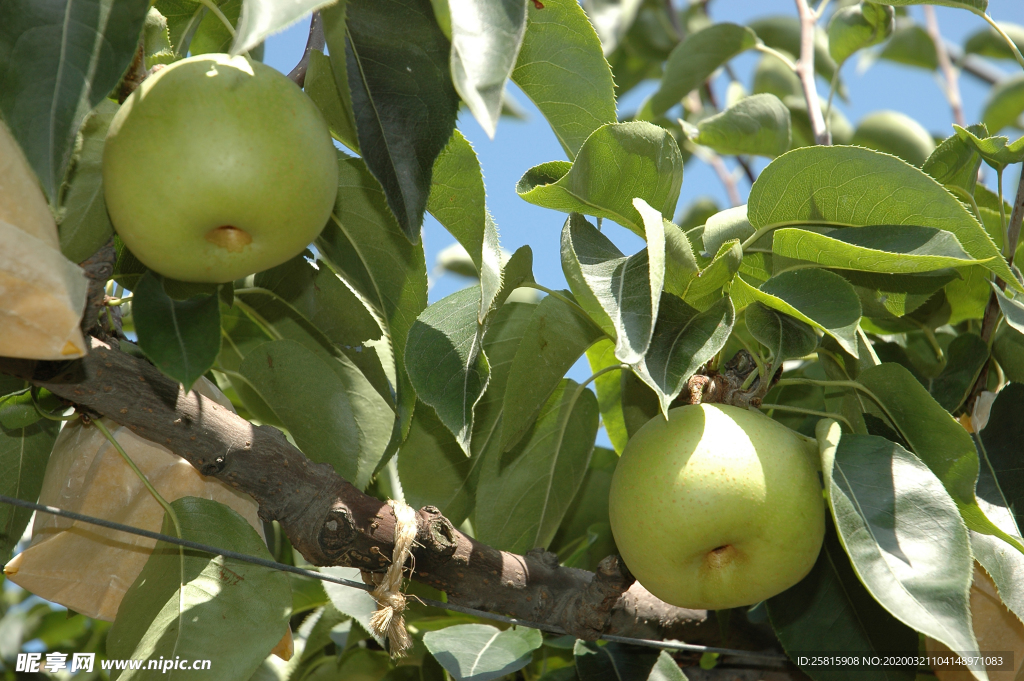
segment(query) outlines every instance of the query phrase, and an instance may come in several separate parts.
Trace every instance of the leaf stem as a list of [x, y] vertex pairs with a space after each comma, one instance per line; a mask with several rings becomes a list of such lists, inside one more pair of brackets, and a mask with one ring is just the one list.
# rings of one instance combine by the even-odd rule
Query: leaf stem
[[134, 296], [132, 294], [122, 297], [114, 297], [107, 300], [104, 304], [109, 307], [116, 307], [121, 306], [132, 301]]
[[170, 505], [158, 492], [119, 443], [101, 419], [94, 419], [90, 421], [104, 436], [144, 485], [148, 491], [164, 510], [171, 519], [178, 537], [183, 539], [180, 523], [174, 510]]
[[[782, 378], [777, 383], [778, 386], [789, 385], [813, 385], [821, 387], [844, 387], [854, 389], [862, 393], [870, 399], [876, 404], [897, 430], [899, 430], [898, 423], [878, 397], [864, 385], [856, 381], [850, 380], [846, 381], [840, 380], [822, 380], [803, 378]], [[906, 437], [901, 431], [901, 435], [906, 439]]]
[[239, 299], [236, 294], [233, 304], [238, 307], [255, 321], [264, 331], [264, 332], [274, 340], [283, 340], [283, 336], [263, 317], [250, 306]]
[[1019, 65], [1024, 69], [1024, 57], [1019, 50], [1014, 42], [1006, 33], [987, 13], [983, 13], [981, 16], [1007, 43]]
[[55, 421], [67, 421], [72, 420], [78, 417], [78, 414], [74, 412], [70, 415], [66, 416], [60, 416], [52, 414], [42, 407], [38, 400], [38, 386], [32, 386], [29, 391], [33, 404], [37, 412], [44, 418]]
[[236, 32], [234, 27], [213, 0], [198, 0], [203, 5], [218, 18], [227, 30], [232, 38], [233, 40], [236, 36]]
[[762, 403], [760, 406], [761, 409], [786, 411], [803, 414], [831, 418], [844, 423], [849, 428], [850, 432], [855, 432], [855, 430], [850, 422], [843, 416], [839, 414], [808, 409], [786, 405]]
[[797, 72], [797, 64], [787, 55], [775, 49], [768, 46], [759, 40], [758, 44], [755, 44], [754, 49], [765, 54], [773, 56], [782, 61], [784, 64], [795, 72]]

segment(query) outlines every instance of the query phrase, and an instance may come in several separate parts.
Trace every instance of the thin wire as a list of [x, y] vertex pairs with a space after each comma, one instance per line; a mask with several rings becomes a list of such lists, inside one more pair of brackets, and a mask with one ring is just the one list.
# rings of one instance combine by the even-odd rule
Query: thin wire
[[[358, 582], [269, 560], [122, 524], [116, 522], [81, 514], [56, 507], [34, 503], [0, 494], [0, 502], [133, 534], [236, 560], [366, 591], [372, 591], [374, 587]], [[687, 644], [675, 641], [662, 641], [607, 635], [601, 635], [603, 639], [614, 642], [689, 652], [707, 652], [742, 657], [784, 661], [789, 659], [784, 655]], [[417, 600], [428, 606], [440, 608], [514, 625], [537, 629], [561, 635], [568, 635], [567, 631], [560, 627], [504, 616], [489, 612], [417, 596]]]

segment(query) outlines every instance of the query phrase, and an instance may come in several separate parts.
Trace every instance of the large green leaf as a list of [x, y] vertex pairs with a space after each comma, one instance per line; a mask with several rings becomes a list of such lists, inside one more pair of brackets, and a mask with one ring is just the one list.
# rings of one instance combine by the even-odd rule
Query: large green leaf
[[452, 432], [463, 451], [469, 456], [473, 425], [473, 411], [487, 386], [490, 371], [487, 358], [482, 349], [483, 326], [478, 319], [480, 288], [473, 286], [454, 293], [426, 308], [410, 329], [405, 350], [406, 370], [419, 398], [434, 409], [442, 423]]
[[789, 109], [774, 95], [765, 93], [746, 97], [719, 113], [701, 120], [697, 125], [698, 134], [693, 141], [709, 147], [722, 154], [733, 155], [756, 155], [774, 158], [789, 150], [791, 143], [791, 122]]
[[593, 343], [606, 335], [579, 307], [559, 297], [547, 296], [538, 305], [520, 343], [509, 372], [505, 391], [500, 443], [502, 450], [506, 450], [519, 441], [532, 424], [537, 414], [566, 373]]
[[867, 409], [876, 415], [888, 419], [914, 452], [942, 482], [946, 490], [956, 503], [965, 522], [971, 530], [1001, 537], [1010, 541], [1024, 553], [1024, 544], [1012, 540], [986, 517], [977, 504], [975, 490], [979, 468], [979, 457], [970, 435], [928, 392], [906, 368], [894, 363], [883, 363], [860, 372], [857, 380], [879, 400], [884, 411], [871, 400], [864, 400]]
[[[1024, 402], [1024, 384], [1009, 384], [1000, 391], [991, 407], [988, 423], [980, 433], [980, 442], [983, 459], [977, 490], [980, 504], [989, 518], [1008, 534], [1021, 537], [1020, 521], [1024, 519], [1024, 479], [1019, 464], [1019, 444], [1024, 436], [1024, 421], [1021, 417], [1021, 406]], [[989, 535], [971, 532], [971, 541], [975, 556], [996, 584], [1001, 599], [1018, 618], [1024, 618], [1024, 557], [1000, 539]]]
[[975, 261], [963, 249], [953, 234], [939, 229], [907, 225], [901, 226], [880, 225], [868, 227], [837, 229], [824, 234], [798, 228], [785, 228], [775, 231], [772, 248], [774, 253], [790, 258], [808, 261], [824, 267], [894, 274], [910, 274], [968, 265]]
[[191, 390], [192, 384], [212, 367], [220, 351], [221, 341], [219, 299], [217, 295], [203, 295], [180, 301], [171, 299], [165, 292], [162, 281], [148, 271], [133, 288], [132, 312], [140, 348], [153, 363], [166, 375], [183, 384], [186, 391]]
[[748, 203], [748, 219], [755, 228], [807, 224], [859, 227], [884, 224], [929, 227], [952, 232], [966, 252], [978, 260], [986, 261], [986, 267], [1022, 291], [1024, 286], [1016, 281], [988, 233], [963, 204], [928, 175], [898, 158], [859, 147], [818, 147], [800, 148], [779, 157], [763, 171], [752, 187]]
[[238, 369], [241, 375], [272, 409], [291, 434], [299, 448], [312, 460], [329, 464], [344, 478], [360, 489], [365, 488], [385, 451], [392, 426], [391, 412], [380, 396], [344, 355], [334, 356], [315, 351], [295, 340], [283, 339], [262, 344], [247, 355]]
[[504, 452], [498, 447], [489, 448], [481, 465], [476, 494], [487, 503], [477, 505], [473, 521], [477, 538], [497, 548], [521, 553], [537, 547], [548, 547], [583, 480], [593, 449], [598, 427], [598, 406], [595, 394], [570, 380], [564, 378], [542, 408], [533, 428], [512, 451]]
[[522, 627], [504, 630], [486, 624], [463, 624], [427, 632], [423, 638], [424, 644], [434, 657], [456, 681], [490, 681], [513, 673], [529, 664], [532, 659], [532, 652], [541, 646], [543, 639], [539, 630]]
[[562, 266], [567, 280], [580, 305], [608, 336], [616, 340], [616, 358], [630, 365], [641, 360], [648, 348], [656, 321], [664, 277], [665, 260], [663, 223], [659, 216], [649, 222], [648, 247], [629, 257], [624, 256], [607, 237], [579, 214], [573, 213], [565, 223], [562, 234]]
[[787, 359], [803, 357], [814, 351], [818, 344], [818, 338], [811, 326], [787, 314], [782, 313], [758, 302], [748, 305], [744, 312], [744, 320], [746, 328], [755, 339], [771, 351], [773, 367], [779, 367]]
[[426, 209], [454, 236], [470, 255], [481, 283], [481, 296], [478, 320], [483, 322], [502, 284], [500, 247], [496, 228], [486, 208], [484, 183], [479, 161], [471, 145], [459, 131], [455, 130], [434, 165], [431, 190]]
[[515, 188], [521, 198], [536, 205], [568, 213], [574, 212], [613, 220], [642, 237], [645, 233], [643, 220], [632, 202], [638, 197], [663, 215], [672, 215], [679, 195], [683, 176], [683, 160], [675, 139], [663, 128], [643, 122], [604, 125], [589, 137], [572, 164], [555, 161], [536, 166], [525, 172]]
[[1000, 174], [1009, 165], [1021, 163], [1024, 159], [1024, 137], [1018, 139], [1011, 143], [1007, 137], [1001, 136], [984, 136], [980, 137], [970, 130], [954, 125], [957, 135], [979, 153], [984, 161]]
[[756, 289], [738, 276], [734, 281], [733, 296], [743, 302], [737, 302], [737, 306], [745, 306], [748, 301], [756, 301], [817, 328], [836, 339], [845, 350], [855, 357], [858, 357], [857, 329], [861, 315], [860, 301], [852, 286], [840, 276], [829, 271], [815, 268], [789, 270], [772, 277]]
[[114, 89], [135, 55], [149, 5], [148, 0], [6, 0], [0, 7], [0, 112], [40, 181], [51, 202], [55, 204], [69, 164], [78, 131], [88, 113]]
[[975, 333], [963, 333], [952, 340], [945, 352], [945, 366], [939, 375], [930, 380], [929, 390], [938, 403], [949, 412], [955, 412], [967, 397], [983, 367], [989, 359], [990, 354], [988, 345]]
[[484, 350], [487, 354], [491, 369], [491, 379], [486, 392], [477, 405], [474, 421], [475, 431], [471, 442], [472, 456], [468, 460], [448, 429], [439, 421], [431, 408], [418, 402], [409, 436], [399, 451], [398, 465], [404, 492], [409, 503], [416, 507], [431, 504], [437, 506], [454, 523], [459, 524], [471, 513], [475, 500], [476, 481], [479, 475], [479, 465], [486, 450], [498, 447], [506, 379], [520, 341], [533, 316], [536, 304], [508, 303], [500, 308], [491, 320], [484, 338]]
[[412, 242], [418, 242], [430, 187], [432, 166], [451, 136], [457, 115], [458, 97], [453, 85], [449, 65], [450, 46], [437, 23], [429, 0], [379, 0], [374, 2], [349, 2], [345, 8], [347, 28], [346, 54], [347, 72], [360, 149], [366, 165], [383, 187], [387, 202], [404, 233]]
[[[866, 654], [917, 655], [919, 634], [889, 614], [871, 595], [858, 578], [829, 517], [823, 547], [811, 572], [796, 585], [766, 601], [767, 611], [773, 628], [788, 655], [799, 665], [804, 652], [827, 651], [828, 655], [859, 657]], [[866, 665], [853, 668], [842, 666], [818, 666], [805, 664], [800, 667], [816, 681], [911, 681], [915, 678], [916, 666], [894, 668]]]
[[859, 50], [882, 42], [891, 34], [895, 27], [894, 12], [890, 6], [874, 4], [867, 2], [840, 8], [835, 11], [828, 26], [829, 50], [831, 56], [839, 65]]
[[[37, 500], [42, 487], [43, 477], [50, 454], [60, 428], [60, 423], [49, 420], [41, 420], [19, 427], [11, 428], [0, 422], [0, 494], [33, 502]], [[33, 512], [29, 509], [24, 509], [5, 504], [0, 507], [0, 560], [6, 562], [15, 546], [20, 540]]]
[[584, 0], [583, 5], [589, 19], [600, 38], [603, 51], [606, 56], [610, 56], [631, 27], [642, 4], [642, 0]]
[[398, 415], [393, 447], [407, 434], [415, 403], [415, 395], [404, 367], [405, 344], [410, 327], [427, 303], [427, 276], [422, 246], [408, 241], [388, 209], [382, 189], [358, 159], [339, 160], [339, 191], [333, 215], [316, 242], [317, 249], [349, 287], [374, 314], [386, 335], [394, 362], [395, 389]]
[[724, 295], [704, 311], [699, 311], [671, 294], [666, 294], [662, 296], [655, 328], [643, 362], [636, 366], [637, 375], [657, 393], [662, 411], [666, 415], [672, 402], [681, 393], [689, 378], [720, 351], [727, 342], [735, 321], [735, 313], [731, 299]]
[[750, 224], [747, 218], [747, 205], [742, 205], [720, 211], [713, 215], [708, 217], [701, 235], [704, 251], [703, 255], [710, 257], [719, 252], [723, 244], [732, 240], [744, 241], [753, 234], [755, 230]]
[[884, 4], [895, 6], [905, 6], [927, 4], [943, 6], [968, 10], [976, 14], [983, 15], [987, 10], [989, 0], [892, 0], [886, 0]]
[[678, 663], [667, 652], [645, 647], [634, 646], [613, 642], [600, 647], [596, 643], [577, 640], [573, 650], [577, 673], [580, 679], [591, 681], [686, 681], [686, 677], [681, 670]]
[[[186, 674], [193, 679], [228, 681], [247, 681], [287, 630], [291, 599], [290, 585], [285, 574], [272, 569], [158, 542], [141, 573], [125, 594], [107, 638], [107, 654], [122, 659], [173, 659], [185, 651], [190, 658], [215, 660], [220, 663], [205, 671], [191, 670]], [[182, 538], [270, 560], [271, 556], [263, 540], [248, 522], [227, 506], [205, 499], [184, 497], [171, 503], [181, 523]], [[145, 670], [125, 671], [115, 677], [122, 681], [152, 678], [153, 672]], [[176, 527], [165, 517], [162, 532], [173, 535]], [[228, 622], [234, 634], [227, 639], [220, 635]]]
[[63, 199], [59, 227], [59, 234], [62, 253], [72, 262], [79, 263], [95, 254], [112, 236], [113, 228], [106, 210], [102, 184], [101, 167], [103, 148], [108, 127], [118, 108], [111, 100], [103, 100], [85, 121], [81, 131], [81, 148], [68, 179], [69, 186]]
[[743, 252], [738, 240], [732, 239], [722, 244], [712, 260], [702, 269], [696, 277], [691, 278], [682, 296], [687, 303], [701, 310], [705, 310], [722, 295], [723, 287], [733, 280], [734, 276], [740, 268], [743, 260]]
[[526, 32], [527, 20], [527, 0], [503, 0], [496, 2], [485, 0], [449, 0], [451, 23], [451, 69], [455, 87], [485, 132], [493, 139], [501, 111], [505, 84], [513, 70]]
[[896, 29], [879, 54], [879, 58], [898, 63], [931, 71], [938, 69], [938, 58], [934, 42], [924, 28], [907, 18], [897, 21]]
[[586, 139], [601, 126], [617, 121], [614, 90], [611, 71], [603, 56], [600, 41], [577, 0], [549, 0], [540, 7], [528, 2], [528, 26], [512, 77], [517, 86], [537, 105], [570, 159], [574, 159]]
[[677, 104], [691, 91], [699, 87], [721, 66], [737, 55], [755, 46], [758, 39], [754, 32], [749, 28], [730, 23], [717, 23], [690, 34], [669, 55], [659, 87], [641, 107], [636, 116], [641, 120], [653, 120]]
[[[974, 567], [967, 529], [962, 523], [956, 504], [943, 489], [941, 481], [919, 459], [899, 445], [884, 438], [870, 435], [843, 434], [836, 421], [822, 420], [817, 429], [826, 494], [840, 538], [858, 576], [876, 600], [900, 621], [964, 654], [976, 654], [979, 648], [972, 629], [968, 596]], [[984, 672], [977, 676], [984, 681]]]

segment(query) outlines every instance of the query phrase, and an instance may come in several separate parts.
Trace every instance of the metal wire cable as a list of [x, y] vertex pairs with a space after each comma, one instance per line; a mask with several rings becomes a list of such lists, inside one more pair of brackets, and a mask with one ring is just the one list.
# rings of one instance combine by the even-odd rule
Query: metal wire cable
[[[293, 566], [270, 560], [131, 526], [50, 506], [34, 503], [0, 494], [0, 502], [128, 533], [243, 562], [366, 591], [372, 591], [373, 587], [363, 583]], [[614, 642], [679, 651], [702, 653], [716, 653], [729, 656], [784, 661], [789, 659], [781, 654], [739, 650], [682, 643], [677, 641], [661, 641], [609, 635], [602, 635], [603, 639]], [[560, 627], [519, 619], [417, 596], [416, 599], [426, 605], [514, 625], [537, 629], [560, 635], [568, 635], [567, 631]]]

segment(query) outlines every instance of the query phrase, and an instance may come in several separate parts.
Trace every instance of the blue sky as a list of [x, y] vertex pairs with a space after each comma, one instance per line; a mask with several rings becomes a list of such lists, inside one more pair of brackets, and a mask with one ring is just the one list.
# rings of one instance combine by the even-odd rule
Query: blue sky
[[[529, 167], [566, 156], [538, 110], [513, 85], [509, 90], [529, 115], [526, 122], [503, 118], [492, 141], [465, 109], [458, 124], [480, 157], [488, 193], [488, 205], [498, 225], [503, 248], [510, 252], [527, 243], [533, 249], [536, 280], [549, 288], [566, 288], [559, 260], [559, 236], [565, 215], [528, 204], [514, 193], [515, 183]], [[879, 61], [863, 74], [858, 71], [855, 57], [845, 65], [842, 75], [849, 91], [849, 103], [837, 102], [837, 106], [853, 124], [867, 114], [882, 109], [898, 110], [915, 118], [934, 134], [951, 135], [951, 111], [934, 76], [926, 71]], [[709, 7], [714, 20], [744, 23], [755, 18], [777, 14], [794, 15], [795, 8], [793, 0], [714, 0]], [[267, 40], [265, 62], [287, 73], [302, 56], [308, 29], [308, 19]], [[729, 206], [723, 186], [709, 166], [694, 160], [687, 165], [679, 203], [680, 208], [702, 196], [711, 196], [722, 207]], [[965, 11], [939, 7], [936, 12], [943, 35], [957, 43], [986, 25], [983, 20]], [[968, 124], [978, 121], [988, 88], [965, 74], [959, 79]], [[428, 215], [423, 233], [428, 269], [432, 267], [438, 252], [456, 241]], [[989, 14], [997, 20], [1024, 24], [1024, 0], [990, 0]], [[433, 281], [430, 296], [431, 303], [473, 282], [463, 277], [448, 274]], [[623, 228], [610, 224], [606, 232], [626, 254], [641, 249], [642, 241]], [[734, 71], [748, 88], [757, 57], [749, 53], [732, 60]], [[629, 93], [620, 106], [620, 112], [631, 111], [654, 86], [649, 84]], [[568, 374], [579, 382], [591, 373], [583, 359]], [[1019, 69], [1017, 63], [1004, 61], [993, 63], [1009, 75]], [[910, 7], [910, 14], [923, 24], [922, 8]], [[720, 99], [724, 99], [726, 80], [715, 83]], [[828, 85], [819, 80], [819, 93], [827, 95]], [[744, 197], [750, 186], [741, 179], [740, 190]], [[1006, 186], [1011, 189], [1013, 178], [1006, 177]], [[602, 431], [598, 443], [608, 444]]]

